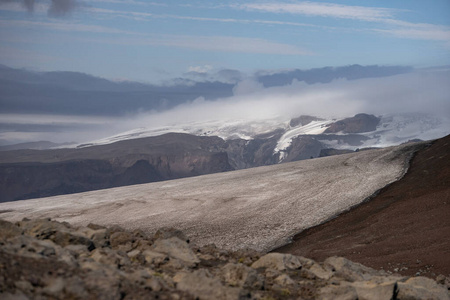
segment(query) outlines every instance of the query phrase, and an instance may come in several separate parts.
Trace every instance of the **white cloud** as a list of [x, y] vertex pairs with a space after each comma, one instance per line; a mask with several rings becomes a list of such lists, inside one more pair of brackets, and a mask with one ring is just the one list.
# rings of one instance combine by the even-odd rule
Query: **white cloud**
[[[231, 5], [231, 7], [238, 9], [263, 12], [274, 13], [297, 14], [301, 15], [338, 18], [345, 19], [355, 19], [389, 26], [389, 28], [370, 29], [379, 33], [388, 34], [396, 37], [414, 39], [444, 41], [450, 41], [450, 28], [447, 26], [442, 26], [424, 23], [415, 23], [399, 20], [394, 18], [394, 14], [395, 10], [387, 8], [353, 6], [330, 3], [318, 3], [307, 1], [304, 2], [284, 3], [275, 2], [257, 3], [251, 3]], [[286, 22], [282, 23], [286, 25], [290, 25]]]
[[188, 72], [205, 73], [207, 73], [213, 69], [214, 68], [210, 65], [203, 65], [201, 66], [191, 66], [188, 68]]
[[149, 35], [146, 37], [133, 38], [127, 37], [123, 37], [112, 39], [86, 39], [86, 41], [104, 43], [127, 45], [142, 45], [161, 46], [182, 48], [193, 49], [203, 51], [228, 52], [242, 53], [265, 54], [294, 55], [313, 55], [312, 52], [297, 46], [256, 38], [250, 38], [227, 36], [199, 36], [177, 35]]
[[382, 22], [394, 26], [388, 29], [374, 29], [374, 31], [391, 35], [402, 38], [420, 39], [425, 40], [446, 41], [450, 41], [450, 27], [423, 23], [414, 23], [397, 20], [387, 19]]
[[328, 118], [333, 117], [346, 117], [363, 112], [378, 115], [413, 112], [440, 114], [445, 117], [450, 116], [450, 85], [450, 72], [446, 70], [430, 70], [381, 78], [372, 78], [348, 81], [344, 80], [337, 80], [330, 83], [309, 85], [295, 80], [291, 85], [266, 88], [256, 82], [245, 80], [236, 85], [234, 96], [213, 101], [209, 101], [200, 97], [196, 100], [163, 112], [144, 112], [124, 117], [68, 116], [36, 115], [18, 115], [0, 114], [0, 122], [7, 123], [63, 126], [64, 131], [54, 132], [23, 132], [0, 132], [0, 140], [14, 140], [14, 136], [24, 139], [31, 134], [34, 140], [50, 140], [58, 142], [70, 141], [87, 142], [141, 127], [152, 129], [161, 129], [174, 124], [182, 124], [197, 123], [216, 121], [214, 124], [230, 126], [237, 121], [250, 121], [254, 122], [272, 120], [288, 121], [290, 118], [305, 114]]
[[309, 85], [302, 82], [294, 81], [291, 85], [278, 87], [265, 88], [260, 84], [246, 80], [236, 85], [235, 96], [215, 101], [206, 101], [184, 104], [169, 111], [142, 117], [140, 126], [146, 126], [146, 120], [151, 120], [151, 125], [165, 125], [176, 122], [185, 121], [225, 120], [236, 119], [258, 120], [283, 117], [287, 120], [298, 115], [307, 114], [325, 117], [347, 117], [362, 112], [378, 114], [413, 112], [425, 112], [441, 114], [447, 117], [450, 113], [450, 87], [447, 83], [450, 79], [450, 74], [447, 70], [443, 72], [419, 72], [380, 78], [372, 78], [356, 80], [337, 80], [330, 83]]
[[228, 36], [167, 36], [156, 39], [148, 39], [145, 43], [163, 46], [169, 46], [194, 49], [200, 50], [226, 52], [252, 53], [265, 54], [300, 55], [311, 55], [312, 53], [299, 47], [287, 44], [279, 43], [257, 38], [247, 38]]
[[306, 1], [305, 2], [283, 3], [276, 2], [268, 3], [249, 3], [232, 5], [232, 7], [239, 9], [275, 13], [283, 13], [307, 15], [313, 16], [330, 17], [349, 19], [372, 20], [382, 18], [387, 18], [392, 16], [392, 10], [384, 8], [357, 6], [353, 6], [330, 3], [321, 3]]

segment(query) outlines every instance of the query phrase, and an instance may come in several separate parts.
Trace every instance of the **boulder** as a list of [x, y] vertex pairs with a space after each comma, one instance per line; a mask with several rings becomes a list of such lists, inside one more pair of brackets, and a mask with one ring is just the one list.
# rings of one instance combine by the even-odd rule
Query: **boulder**
[[396, 288], [396, 280], [387, 280], [379, 278], [383, 280], [373, 280], [360, 282], [360, 281], [355, 282], [348, 284], [353, 287], [354, 287], [358, 297], [358, 299], [371, 300], [388, 300], [393, 299], [395, 294]]
[[35, 237], [39, 239], [47, 239], [51, 236], [56, 232], [65, 232], [69, 231], [70, 227], [69, 223], [62, 223], [55, 221], [50, 220], [52, 219], [39, 219], [31, 220], [25, 219], [17, 223], [19, 227], [23, 229], [24, 233], [30, 236]]
[[243, 287], [248, 287], [254, 289], [261, 289], [264, 285], [264, 278], [256, 272], [256, 270], [247, 266], [243, 264], [237, 263], [239, 264], [228, 263], [221, 269], [222, 275], [223, 280], [228, 284], [232, 286]]
[[113, 249], [115, 249], [127, 252], [131, 250], [136, 239], [130, 232], [122, 232], [118, 231], [120, 232], [115, 232], [110, 235], [110, 244]]
[[304, 270], [308, 272], [311, 274], [312, 278], [313, 279], [317, 278], [319, 279], [326, 280], [330, 279], [333, 275], [333, 273], [331, 270], [323, 268], [320, 264], [316, 263], [313, 263], [309, 268]]
[[398, 282], [398, 290], [397, 299], [402, 300], [428, 299], [433, 300], [449, 300], [450, 296], [449, 292], [444, 286], [437, 283], [433, 280], [425, 277], [413, 277], [403, 282]]
[[1, 227], [0, 234], [0, 240], [2, 239], [6, 239], [17, 236], [22, 234], [22, 232], [24, 231], [14, 224], [10, 222], [3, 220], [0, 219], [0, 229]]
[[86, 246], [89, 251], [91, 251], [95, 249], [95, 245], [93, 241], [86, 237], [68, 232], [66, 231], [57, 231], [55, 232], [49, 236], [47, 238], [53, 241], [54, 243], [59, 245], [63, 247], [65, 246], [72, 245], [81, 245]]
[[217, 299], [218, 300], [231, 300], [240, 299], [241, 289], [234, 287], [228, 287], [223, 285], [219, 279], [212, 276], [211, 273], [204, 269], [200, 269], [191, 273], [185, 272], [181, 272], [176, 274], [173, 279], [176, 284], [177, 289], [188, 293], [201, 300]]
[[165, 254], [158, 252], [157, 252], [150, 250], [146, 250], [141, 254], [144, 256], [145, 262], [149, 263], [149, 264], [158, 266], [163, 263], [167, 262], [169, 259], [169, 257]]
[[346, 285], [347, 286], [337, 285], [327, 285], [319, 290], [316, 299], [321, 300], [359, 300], [358, 297], [357, 293], [354, 287]]
[[274, 253], [270, 253], [263, 256], [258, 260], [251, 265], [251, 267], [256, 269], [259, 268], [272, 268], [279, 271], [290, 270], [301, 269], [302, 265], [299, 259], [295, 256], [290, 254]]
[[329, 257], [324, 262], [324, 266], [330, 270], [334, 272], [334, 276], [337, 276], [351, 282], [356, 281], [363, 281], [370, 280], [372, 277], [380, 274], [380, 272], [368, 267], [362, 265], [358, 263], [355, 263], [345, 258], [341, 257]]
[[285, 274], [281, 274], [281, 275], [277, 277], [274, 279], [274, 283], [275, 283], [283, 287], [292, 286], [296, 285], [296, 283], [289, 275]]
[[154, 238], [157, 239], [168, 239], [172, 237], [176, 237], [188, 243], [189, 243], [189, 238], [181, 231], [177, 229], [169, 227], [162, 227], [155, 233]]
[[193, 266], [201, 262], [191, 249], [187, 243], [187, 242], [182, 240], [177, 237], [172, 237], [168, 239], [160, 239], [156, 240], [152, 247], [153, 251], [166, 254], [171, 257], [175, 258], [183, 262], [187, 266]]
[[130, 259], [122, 252], [116, 251], [114, 251], [108, 248], [105, 248], [101, 249], [96, 249], [91, 253], [90, 257], [96, 261], [96, 262], [116, 268], [121, 268], [124, 266], [129, 266], [131, 263]]

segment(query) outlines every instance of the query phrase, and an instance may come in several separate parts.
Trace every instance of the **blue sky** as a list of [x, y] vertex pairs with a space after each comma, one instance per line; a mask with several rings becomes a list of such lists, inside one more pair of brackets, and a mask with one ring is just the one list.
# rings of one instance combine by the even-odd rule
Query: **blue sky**
[[113, 79], [126, 79], [153, 82], [180, 76], [189, 71], [201, 72], [224, 69], [237, 69], [248, 73], [260, 70], [294, 68], [304, 69], [327, 66], [339, 66], [353, 64], [405, 65], [423, 67], [450, 64], [450, 1], [446, 0], [308, 1], [188, 1], [96, 0], [35, 0], [33, 6], [26, 7], [21, 0], [0, 0], [0, 63], [15, 67], [23, 67], [41, 71], [56, 70], [78, 71]]

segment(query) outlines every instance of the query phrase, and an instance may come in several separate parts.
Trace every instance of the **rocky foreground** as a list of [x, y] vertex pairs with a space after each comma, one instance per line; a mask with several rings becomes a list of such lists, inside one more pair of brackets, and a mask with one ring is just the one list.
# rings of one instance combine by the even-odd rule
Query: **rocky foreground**
[[151, 237], [139, 230], [129, 231], [117, 226], [107, 227], [91, 224], [86, 227], [74, 227], [69, 224], [43, 219], [27, 220], [14, 223], [0, 220], [0, 299], [7, 299], [297, 299], [449, 299], [450, 279], [441, 275], [434, 280], [423, 277], [404, 277], [369, 268], [341, 257], [331, 257], [320, 263], [304, 257], [278, 253], [263, 254], [251, 250], [225, 251], [211, 245], [199, 247], [189, 244], [189, 240], [182, 232], [172, 229], [161, 229]]

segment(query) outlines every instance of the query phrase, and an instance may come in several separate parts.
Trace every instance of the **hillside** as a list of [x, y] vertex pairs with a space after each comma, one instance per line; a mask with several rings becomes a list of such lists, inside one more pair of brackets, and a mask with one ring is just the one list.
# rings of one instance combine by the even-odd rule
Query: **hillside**
[[295, 236], [292, 243], [276, 250], [285, 253], [307, 256], [320, 261], [334, 255], [342, 256], [377, 269], [382, 269], [407, 275], [423, 274], [427, 276], [434, 277], [438, 274], [450, 275], [450, 241], [448, 237], [450, 232], [450, 136], [432, 142], [426, 149], [418, 152], [413, 159], [406, 175], [400, 180], [381, 190], [379, 194], [368, 202], [334, 219], [319, 226], [306, 230]]
[[432, 139], [448, 133], [448, 120], [423, 114], [410, 114], [378, 117], [367, 114], [358, 114], [352, 117], [339, 120], [323, 119], [304, 115], [289, 120], [273, 119], [254, 121], [245, 120], [204, 122], [180, 124], [159, 128], [140, 128], [99, 140], [64, 148], [41, 150], [24, 149], [9, 151], [0, 151], [0, 202], [11, 201], [76, 193], [129, 185], [161, 181], [302, 160], [356, 151], [361, 149], [391, 146], [414, 140]]
[[148, 235], [139, 230], [128, 231], [118, 226], [106, 228], [92, 223], [85, 227], [78, 227], [45, 219], [11, 223], [1, 220], [0, 247], [0, 298], [5, 300], [12, 299], [86, 299], [98, 300], [125, 299], [196, 299], [200, 300], [277, 299], [396, 299], [400, 300], [433, 299], [449, 300], [448, 285], [444, 276], [439, 276], [436, 281], [423, 277], [405, 277], [378, 271], [340, 257], [330, 257], [322, 264], [308, 258], [278, 253], [265, 254], [249, 250], [228, 251], [212, 246], [198, 247], [189, 242], [188, 237], [181, 232], [171, 229], [161, 229], [154, 235]]
[[23, 218], [40, 218], [47, 217], [77, 225], [85, 225], [94, 221], [102, 225], [120, 225], [128, 229], [140, 229], [146, 232], [153, 232], [165, 225], [183, 230], [195, 242], [201, 245], [212, 243], [224, 248], [233, 249], [248, 247], [258, 250], [266, 251], [286, 243], [291, 236], [300, 231], [323, 222], [340, 213], [358, 204], [381, 188], [401, 177], [412, 153], [423, 145], [419, 143], [375, 150], [370, 150], [335, 156], [202, 176], [60, 196], [4, 203], [0, 204], [1, 217], [7, 220], [19, 221]]

